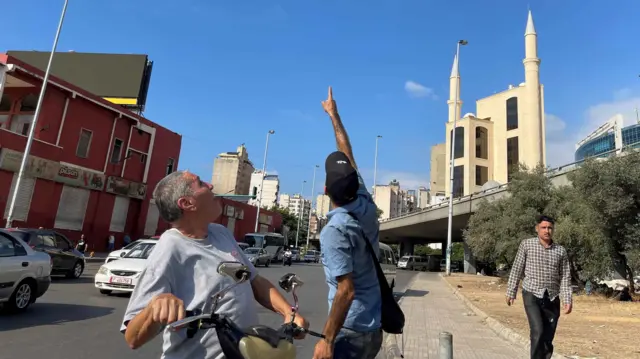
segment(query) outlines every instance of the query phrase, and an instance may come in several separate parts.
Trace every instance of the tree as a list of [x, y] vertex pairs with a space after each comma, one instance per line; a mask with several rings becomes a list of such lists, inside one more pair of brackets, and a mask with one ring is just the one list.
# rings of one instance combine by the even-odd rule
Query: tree
[[[274, 206], [269, 209], [270, 211], [280, 213], [282, 216], [282, 225], [288, 227], [289, 231], [287, 237], [289, 244], [295, 243], [296, 233], [298, 227], [298, 223], [299, 219], [286, 208], [282, 208], [277, 206]], [[303, 223], [303, 221], [300, 221], [300, 230], [298, 238], [299, 239], [298, 243], [306, 242], [307, 235], [307, 231], [306, 231], [308, 223]]]
[[[586, 237], [583, 243], [591, 243], [591, 247], [595, 247], [593, 240], [597, 241], [601, 248], [609, 254], [609, 267], [624, 275], [630, 284], [629, 289], [634, 294], [633, 272], [640, 264], [637, 262], [640, 252], [640, 153], [636, 151], [622, 155], [610, 158], [604, 161], [594, 160], [587, 161], [581, 168], [568, 175], [575, 189], [575, 206], [583, 206], [587, 210], [581, 213], [567, 216], [577, 223], [582, 223], [585, 229], [579, 232], [581, 237]], [[609, 273], [599, 273], [604, 276]]]
[[380, 208], [376, 206], [376, 211], [378, 220], [381, 217], [384, 212]]
[[522, 165], [515, 173], [507, 189], [507, 197], [491, 202], [484, 200], [470, 219], [467, 227], [464, 231], [464, 239], [478, 260], [490, 262], [497, 262], [511, 265], [515, 257], [521, 240], [535, 235], [535, 217], [543, 213], [553, 216], [555, 214], [553, 206], [556, 193], [549, 178], [545, 174], [545, 167], [539, 166], [531, 170]]

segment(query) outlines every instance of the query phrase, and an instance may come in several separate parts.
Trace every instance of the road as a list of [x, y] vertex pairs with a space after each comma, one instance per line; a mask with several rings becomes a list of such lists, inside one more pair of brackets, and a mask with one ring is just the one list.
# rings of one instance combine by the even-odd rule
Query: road
[[[0, 358], [40, 359], [44, 356], [48, 359], [108, 359], [159, 358], [161, 353], [161, 338], [158, 337], [135, 352], [128, 347], [118, 330], [128, 302], [128, 295], [118, 295], [106, 296], [99, 294], [93, 285], [93, 277], [101, 264], [89, 263], [85, 272], [79, 280], [72, 280], [55, 278], [48, 292], [24, 313], [19, 315], [0, 315], [0, 336], [2, 344]], [[300, 311], [311, 324], [311, 329], [321, 331], [326, 319], [328, 310], [327, 295], [327, 287], [321, 265], [296, 263], [291, 267], [283, 267], [279, 265], [259, 269], [262, 275], [275, 283], [283, 274], [291, 272], [298, 274], [306, 284], [299, 289]], [[311, 358], [316, 339], [311, 337], [297, 342], [299, 358]], [[281, 324], [281, 317], [261, 307], [259, 315], [261, 324], [277, 327]], [[398, 271], [396, 291], [401, 292], [413, 276], [412, 272]]]

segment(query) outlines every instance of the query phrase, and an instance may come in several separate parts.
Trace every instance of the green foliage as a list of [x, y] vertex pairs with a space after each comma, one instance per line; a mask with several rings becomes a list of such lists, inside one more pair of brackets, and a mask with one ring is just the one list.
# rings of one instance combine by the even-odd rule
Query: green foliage
[[[298, 217], [289, 212], [288, 208], [281, 208], [277, 206], [273, 206], [268, 210], [275, 212], [280, 213], [283, 219], [282, 226], [288, 226], [289, 230], [287, 237], [289, 244], [294, 244], [296, 236], [296, 231], [298, 227]], [[307, 234], [307, 224], [300, 221], [300, 225], [301, 229], [299, 233], [299, 243], [306, 242]]]
[[632, 152], [625, 155], [610, 158], [605, 161], [588, 161], [568, 175], [572, 185], [555, 188], [542, 166], [531, 170], [522, 167], [514, 175], [507, 190], [508, 196], [493, 202], [484, 201], [472, 216], [464, 233], [465, 240], [477, 258], [484, 261], [511, 264], [521, 240], [535, 235], [534, 229], [536, 215], [545, 214], [556, 218], [554, 240], [565, 246], [569, 254], [574, 279], [583, 280], [608, 277], [613, 269], [631, 278], [635, 271], [640, 270], [640, 152]]
[[377, 218], [380, 218], [384, 212], [378, 207], [376, 207]]

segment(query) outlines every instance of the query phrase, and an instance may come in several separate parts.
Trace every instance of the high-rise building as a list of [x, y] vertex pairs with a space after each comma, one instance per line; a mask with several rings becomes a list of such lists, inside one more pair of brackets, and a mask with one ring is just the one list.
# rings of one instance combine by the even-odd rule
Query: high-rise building
[[[454, 166], [454, 181], [453, 188], [454, 198], [479, 191], [482, 185], [489, 181], [507, 184], [520, 162], [530, 168], [545, 163], [545, 141], [544, 94], [539, 75], [540, 62], [537, 51], [537, 35], [531, 13], [529, 12], [524, 36], [525, 40], [524, 81], [517, 86], [510, 85], [503, 91], [476, 101], [476, 114], [468, 113], [458, 120], [455, 131]], [[453, 137], [453, 125], [456, 114], [460, 117], [463, 102], [455, 100], [460, 98], [461, 78], [458, 69], [458, 60], [455, 56], [450, 78], [449, 117], [446, 126], [446, 144], [444, 173], [446, 194], [450, 194], [450, 169], [451, 141]], [[436, 166], [436, 174], [432, 173], [432, 178], [441, 178], [442, 166]]]
[[265, 174], [260, 170], [255, 170], [251, 176], [250, 189], [250, 194], [256, 193], [256, 199], [249, 200], [249, 205], [257, 206], [259, 201], [262, 208], [270, 208], [278, 204], [279, 186], [280, 182], [278, 176]]
[[[281, 194], [279, 200], [279, 204], [280, 208], [286, 208], [290, 213], [296, 217], [300, 217], [301, 213], [303, 215], [302, 220], [305, 224], [308, 219], [309, 213], [311, 209], [311, 201], [305, 199], [299, 194], [290, 195], [286, 194]], [[304, 225], [306, 230], [306, 223], [305, 225]]]
[[399, 182], [395, 179], [387, 185], [375, 185], [375, 205], [383, 212], [379, 219], [383, 220], [384, 219], [394, 218], [414, 211], [416, 207], [416, 195], [414, 190], [405, 191], [401, 190]]
[[325, 194], [321, 194], [317, 196], [316, 200], [315, 213], [321, 218], [325, 218], [327, 217], [327, 213], [332, 209], [330, 198]]
[[249, 158], [246, 148], [243, 144], [238, 147], [236, 152], [227, 152], [219, 154], [214, 161], [212, 180], [213, 190], [215, 194], [225, 194], [248, 195], [250, 187], [251, 176], [254, 171], [254, 167]]
[[425, 208], [429, 206], [430, 204], [430, 190], [423, 186], [422, 186], [418, 188], [417, 197], [417, 208]]

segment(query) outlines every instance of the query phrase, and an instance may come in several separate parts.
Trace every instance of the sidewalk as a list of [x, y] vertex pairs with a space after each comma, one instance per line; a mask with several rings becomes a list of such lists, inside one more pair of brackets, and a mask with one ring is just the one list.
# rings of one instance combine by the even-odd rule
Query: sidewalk
[[[454, 359], [513, 359], [520, 358], [525, 359], [529, 357], [528, 351], [502, 339], [456, 297], [448, 286], [437, 273], [419, 273], [415, 277], [402, 299], [401, 303], [406, 319], [404, 339], [404, 359], [439, 359], [439, 334], [444, 331], [452, 333], [453, 337]], [[402, 350], [402, 336], [396, 337], [398, 349]]]

